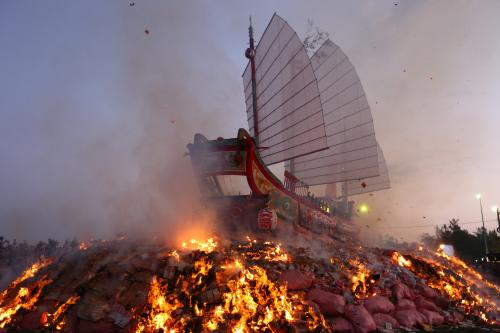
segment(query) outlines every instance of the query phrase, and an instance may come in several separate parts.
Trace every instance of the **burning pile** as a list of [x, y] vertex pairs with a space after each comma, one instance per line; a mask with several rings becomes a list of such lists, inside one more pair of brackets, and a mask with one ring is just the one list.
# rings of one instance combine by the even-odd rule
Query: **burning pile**
[[[287, 286], [277, 284], [270, 279], [266, 270], [259, 264], [277, 262], [289, 262], [288, 256], [282, 249], [281, 244], [274, 244], [270, 242], [259, 243], [255, 240], [248, 238], [248, 244], [233, 243], [226, 249], [214, 253], [217, 243], [211, 238], [207, 243], [191, 240], [190, 244], [198, 248], [193, 251], [174, 251], [167, 254], [167, 261], [162, 276], [153, 276], [148, 298], [148, 304], [142, 312], [137, 312], [135, 317], [138, 321], [135, 332], [153, 332], [160, 329], [171, 332], [185, 332], [214, 331], [230, 328], [232, 332], [266, 331], [272, 332], [280, 328], [285, 328], [301, 324], [307, 329], [321, 327], [328, 329], [327, 324], [320, 313], [316, 313], [301, 297], [290, 295], [287, 291]], [[184, 242], [183, 249], [188, 246]]]
[[278, 243], [248, 237], [241, 241], [227, 241], [222, 244], [215, 237], [205, 241], [191, 240], [176, 249], [165, 248], [158, 244], [137, 244], [124, 239], [105, 242], [87, 242], [74, 252], [58, 258], [43, 259], [31, 266], [0, 295], [0, 331], [28, 330], [74, 332], [272, 332], [305, 331], [370, 332], [379, 329], [417, 328], [428, 329], [432, 326], [449, 325], [499, 325], [499, 287], [487, 281], [477, 272], [458, 259], [449, 257], [441, 251], [433, 252], [417, 248], [404, 254], [390, 250], [369, 249], [356, 245], [336, 242], [324, 243], [315, 250], [282, 245]]

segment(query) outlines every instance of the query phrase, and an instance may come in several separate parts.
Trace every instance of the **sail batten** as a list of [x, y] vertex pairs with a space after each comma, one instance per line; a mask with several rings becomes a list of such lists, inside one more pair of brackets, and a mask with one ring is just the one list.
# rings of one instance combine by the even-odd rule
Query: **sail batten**
[[[357, 115], [357, 114], [368, 110], [368, 111], [370, 110], [369, 107], [365, 107], [365, 108], [360, 109], [357, 111], [350, 114], [344, 116], [340, 118], [325, 124], [326, 125], [330, 125], [335, 124], [339, 122], [348, 118], [350, 118]], [[331, 112], [327, 114], [326, 113], [325, 117], [329, 115]]]
[[[300, 163], [310, 163], [308, 170], [309, 169], [314, 169], [315, 167], [314, 162], [320, 163], [324, 166], [328, 165], [333, 166], [344, 164], [344, 158], [339, 158], [338, 154], [339, 155], [345, 155], [350, 154], [349, 160], [353, 161], [357, 161], [374, 156], [372, 155], [365, 156], [366, 152], [362, 151], [362, 149], [355, 149], [357, 150], [352, 150], [348, 152], [344, 152], [332, 154], [322, 158], [312, 159], [305, 162], [295, 162], [295, 165], [300, 165]], [[335, 162], [339, 160], [342, 162]]]
[[[282, 103], [278, 105], [273, 109], [269, 111], [267, 109], [264, 113], [264, 111], [260, 114], [265, 116], [264, 117], [260, 117], [261, 120], [265, 120], [270, 114], [289, 102], [294, 98], [300, 98], [299, 94], [303, 93], [306, 89], [311, 88], [309, 89], [314, 89], [314, 86], [315, 82], [313, 79], [311, 82], [305, 83], [303, 87], [293, 95], [289, 97], [285, 100], [281, 101]], [[319, 98], [319, 96], [313, 96], [313, 98], [309, 100], [304, 102], [304, 104], [300, 105], [294, 110], [290, 111], [292, 112], [295, 111], [312, 100], [316, 98]], [[266, 108], [268, 102], [281, 91], [278, 91], [275, 95], [271, 97], [271, 99], [265, 102], [260, 108], [262, 109]], [[249, 119], [253, 117], [253, 114], [252, 114]]]
[[[345, 163], [343, 162], [336, 162], [338, 163], [333, 162], [323, 165], [321, 165], [316, 167], [312, 167], [308, 170], [321, 169], [319, 168], [332, 167], [336, 165], [343, 164]], [[372, 155], [370, 156], [366, 156], [350, 160], [352, 162], [356, 162], [360, 161], [364, 159], [378, 158], [378, 155]]]
[[[334, 66], [321, 76], [318, 80], [318, 82], [322, 81], [326, 78], [335, 70], [344, 64], [349, 59], [346, 57], [344, 57], [341, 61]], [[319, 66], [316, 70], [317, 71], [319, 70]], [[341, 79], [342, 77], [338, 78]]]
[[[305, 182], [309, 184], [309, 180], [321, 177], [328, 176], [332, 174], [338, 174], [346, 172], [344, 171], [340, 171], [332, 173], [330, 172], [322, 174], [316, 174], [309, 176], [304, 177], [304, 181], [305, 180], [307, 181]], [[369, 169], [376, 168], [374, 167], [361, 167], [363, 168], [352, 169], [347, 172], [349, 172], [352, 174], [353, 174], [358, 171], [363, 171]]]
[[318, 85], [311, 61], [301, 41], [294, 30], [282, 18], [275, 14], [272, 18], [255, 50], [255, 83], [257, 101], [256, 110], [259, 133], [254, 133], [254, 113], [251, 66], [247, 66], [243, 74], [243, 82], [250, 135], [257, 136], [259, 145], [266, 148], [259, 152], [264, 162], [268, 165], [303, 156], [323, 150], [328, 149], [321, 102]]
[[[267, 128], [265, 128], [261, 130], [262, 136], [261, 135], [262, 140], [266, 140], [271, 139], [276, 136], [281, 134], [292, 128], [297, 127], [303, 124], [303, 121], [298, 121], [290, 125], [290, 127], [274, 133], [266, 137], [264, 137], [263, 132], [264, 134]], [[315, 112], [308, 117], [313, 118], [312, 121], [318, 123], [317, 127], [322, 126], [323, 126], [321, 110], [320, 108], [319, 110]], [[316, 119], [316, 121], [313, 120]]]
[[388, 170], [386, 162], [382, 150], [378, 144], [377, 146], [378, 154], [379, 172], [379, 176], [375, 177], [366, 178], [358, 180], [352, 181], [347, 182], [348, 195], [354, 195], [368, 193], [388, 189], [390, 188], [390, 179]]
[[[325, 125], [325, 131], [329, 149], [295, 159], [294, 164], [295, 176], [311, 185], [318, 185], [379, 176], [378, 154], [374, 128], [370, 108], [358, 74], [349, 59], [339, 47], [328, 39], [315, 53], [311, 58], [311, 63], [317, 78]], [[285, 167], [289, 170], [291, 164], [286, 162]]]
[[[296, 148], [302, 146], [300, 145], [309, 144], [318, 143], [317, 146], [319, 146], [318, 140], [319, 142], [320, 138], [316, 138], [318, 139], [313, 139], [301, 144], [298, 144], [293, 146], [289, 146], [285, 149], [291, 149]], [[268, 156], [272, 156], [277, 154], [281, 154], [286, 150], [283, 150], [279, 151], [268, 154]], [[313, 153], [320, 151], [324, 149], [323, 147], [319, 147], [315, 149], [317, 150], [312, 150], [312, 154]], [[297, 155], [296, 159], [297, 158], [300, 158], [301, 156], [305, 156], [310, 154], [309, 150], [308, 152], [303, 155]], [[287, 162], [289, 161], [288, 159]]]
[[[284, 115], [280, 114], [277, 115], [281, 117], [265, 127], [261, 127], [260, 133], [263, 137], [263, 133], [264, 133], [273, 126], [282, 121], [295, 122], [291, 125], [288, 126], [291, 127], [298, 123], [303, 122], [303, 114], [297, 115], [297, 111], [301, 110], [306, 113], [307, 117], [311, 117], [317, 114], [321, 114], [321, 121], [324, 125], [324, 119], [322, 115], [322, 111], [321, 104], [318, 97], [314, 99], [309, 101], [304, 104]], [[288, 128], [285, 128], [280, 131], [274, 133], [275, 135], [280, 133], [286, 130]], [[249, 124], [252, 119], [253, 122], [253, 116], [248, 118]], [[249, 127], [253, 130], [253, 125]], [[267, 117], [261, 121], [264, 122]], [[304, 110], [305, 107], [309, 107], [308, 108]]]

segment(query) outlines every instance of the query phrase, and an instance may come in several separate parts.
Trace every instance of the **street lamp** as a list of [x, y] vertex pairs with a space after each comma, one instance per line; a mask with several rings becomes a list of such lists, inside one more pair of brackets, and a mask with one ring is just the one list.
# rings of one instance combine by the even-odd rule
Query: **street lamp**
[[358, 211], [362, 213], [367, 213], [368, 211], [369, 210], [367, 205], [365, 204], [363, 204], [359, 206]]
[[493, 212], [496, 212], [497, 219], [498, 225], [497, 232], [500, 233], [500, 214], [499, 207], [497, 206], [492, 206], [491, 208]]
[[489, 252], [487, 243], [486, 232], [484, 221], [484, 217], [483, 213], [482, 202], [481, 198], [482, 198], [481, 194], [477, 194], [475, 198], [479, 200], [480, 206], [481, 215], [483, 230], [483, 235], [485, 251], [487, 260], [488, 260], [488, 258], [487, 256]]

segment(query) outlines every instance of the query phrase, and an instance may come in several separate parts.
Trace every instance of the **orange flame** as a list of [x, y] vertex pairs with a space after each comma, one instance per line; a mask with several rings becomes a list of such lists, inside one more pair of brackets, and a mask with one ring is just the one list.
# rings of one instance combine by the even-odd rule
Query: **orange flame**
[[210, 238], [206, 241], [201, 241], [193, 238], [188, 242], [183, 242], [182, 244], [182, 248], [190, 250], [198, 250], [203, 252], [210, 253], [214, 251], [217, 247], [218, 243], [217, 242], [214, 238]]
[[403, 256], [397, 252], [394, 252], [392, 256], [392, 261], [397, 264], [403, 267], [407, 267], [407, 268], [411, 267], [412, 264], [410, 260], [407, 259]]
[[52, 282], [47, 276], [44, 276], [31, 287], [31, 289], [24, 287], [20, 288], [15, 298], [8, 303], [1, 306], [0, 309], [0, 328], [4, 328], [8, 324], [11, 322], [15, 314], [21, 309], [29, 310], [33, 308], [37, 301], [44, 287]]
[[80, 298], [78, 295], [73, 295], [64, 303], [58, 307], [56, 311], [52, 314], [47, 313], [45, 317], [45, 321], [44, 325], [45, 327], [49, 327], [55, 324], [56, 328], [56, 330], [60, 330], [64, 327], [65, 323], [64, 319], [60, 320], [59, 320], [67, 311], [71, 306], [77, 302]]
[[163, 287], [157, 277], [155, 275], [152, 280], [148, 298], [151, 308], [148, 318], [139, 322], [136, 329], [136, 332], [149, 332], [161, 330], [165, 332], [184, 332], [184, 324], [181, 322], [175, 323], [172, 313], [176, 310], [184, 306], [174, 297], [167, 297], [166, 288]]
[[[250, 268], [243, 268], [238, 279], [230, 280], [227, 284], [229, 291], [223, 294], [223, 305], [220, 305], [215, 308], [210, 318], [205, 322], [204, 327], [211, 331], [215, 330], [232, 315], [238, 315], [238, 321], [232, 327], [231, 332], [246, 332], [265, 329], [276, 318], [284, 318], [288, 321], [293, 321], [294, 310], [290, 299], [287, 295], [287, 290], [286, 286], [278, 286], [268, 279], [265, 270], [258, 266], [254, 266]], [[237, 267], [242, 264], [237, 262], [233, 265]]]

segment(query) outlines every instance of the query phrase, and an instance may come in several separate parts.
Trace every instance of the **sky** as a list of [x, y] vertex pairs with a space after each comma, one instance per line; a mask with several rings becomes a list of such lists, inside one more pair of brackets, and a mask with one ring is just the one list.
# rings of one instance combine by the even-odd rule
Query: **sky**
[[[275, 11], [287, 20], [303, 38], [309, 19], [343, 49], [356, 68], [371, 107], [377, 138], [385, 154], [391, 178], [392, 189], [354, 198], [357, 202], [369, 204], [370, 212], [358, 218], [364, 232], [376, 231], [412, 241], [424, 232], [433, 232], [433, 226], [458, 217], [470, 231], [480, 226], [479, 203], [474, 196], [482, 192], [485, 220], [496, 218], [490, 207], [500, 203], [499, 105], [500, 77], [500, 43], [494, 34], [500, 30], [500, 2], [496, 1], [207, 1], [60, 1], [1, 1], [0, 9], [0, 236], [32, 241], [49, 238], [106, 237], [120, 231], [151, 232], [169, 235], [204, 207], [193, 207], [197, 192], [186, 147], [197, 131], [210, 138], [235, 136], [239, 127], [247, 128], [241, 75], [246, 63], [248, 17], [252, 16], [257, 40]], [[487, 222], [487, 228], [496, 227], [496, 222]]]

